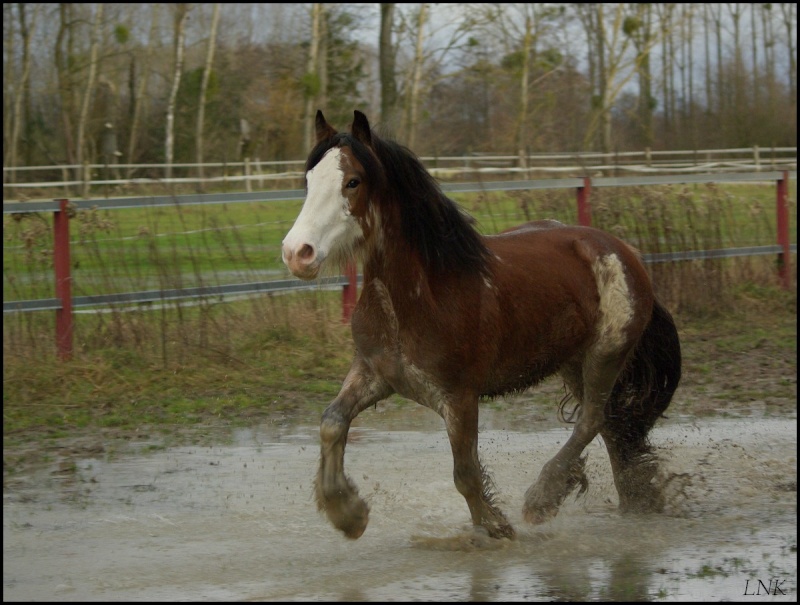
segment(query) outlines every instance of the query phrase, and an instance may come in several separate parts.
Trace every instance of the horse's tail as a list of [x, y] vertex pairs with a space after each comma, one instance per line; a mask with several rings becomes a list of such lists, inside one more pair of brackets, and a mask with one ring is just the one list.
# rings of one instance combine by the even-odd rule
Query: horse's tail
[[605, 409], [605, 423], [603, 434], [613, 438], [629, 456], [642, 456], [650, 452], [647, 436], [656, 421], [668, 407], [681, 378], [681, 350], [676, 326], [670, 313], [656, 299], [651, 317], [625, 368], [618, 378]]

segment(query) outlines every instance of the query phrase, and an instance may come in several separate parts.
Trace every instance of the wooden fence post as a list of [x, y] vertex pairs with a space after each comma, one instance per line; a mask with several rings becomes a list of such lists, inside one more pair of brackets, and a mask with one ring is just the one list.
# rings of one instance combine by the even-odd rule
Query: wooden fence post
[[591, 180], [588, 176], [583, 178], [584, 185], [577, 188], [577, 208], [578, 224], [582, 226], [591, 226], [591, 204], [590, 200], [591, 186]]
[[779, 278], [782, 288], [788, 290], [791, 286], [791, 280], [790, 267], [791, 263], [790, 250], [788, 199], [788, 182], [789, 178], [788, 171], [783, 171], [782, 178], [777, 181], [776, 192], [777, 244], [783, 249], [778, 255], [777, 263]]
[[61, 308], [56, 311], [56, 338], [57, 352], [60, 359], [65, 360], [71, 359], [73, 350], [73, 321], [71, 287], [71, 274], [69, 236], [69, 200], [65, 199], [56, 200], [59, 204], [59, 210], [54, 212], [54, 250], [53, 255], [55, 275], [55, 294], [61, 303]]

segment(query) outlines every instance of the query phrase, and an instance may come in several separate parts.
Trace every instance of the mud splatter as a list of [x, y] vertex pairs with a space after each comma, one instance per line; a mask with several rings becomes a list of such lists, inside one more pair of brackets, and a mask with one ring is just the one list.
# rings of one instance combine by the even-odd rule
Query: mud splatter
[[314, 426], [258, 427], [232, 434], [229, 445], [174, 447], [143, 454], [88, 452], [66, 468], [58, 465], [14, 476], [4, 484], [4, 600], [250, 600], [273, 601], [336, 600], [366, 601], [429, 600], [763, 600], [764, 596], [744, 594], [758, 582], [782, 581], [772, 600], [796, 601], [796, 458], [797, 428], [796, 419], [735, 419], [671, 420], [656, 428], [652, 437], [661, 461], [668, 514], [619, 515], [607, 456], [599, 439], [587, 447], [589, 490], [579, 498], [569, 497], [556, 518], [542, 526], [527, 526], [521, 517], [524, 492], [568, 435], [568, 429], [552, 428], [526, 433], [510, 430], [516, 423], [487, 413], [481, 429], [481, 458], [494, 478], [500, 504], [519, 534], [515, 541], [492, 541], [471, 530], [467, 507], [453, 485], [450, 446], [437, 418], [403, 427], [393, 418], [390, 431], [377, 416], [364, 415], [346, 452], [346, 468], [371, 506], [370, 525], [358, 541], [345, 540], [315, 509], [312, 485], [318, 459], [318, 429]]

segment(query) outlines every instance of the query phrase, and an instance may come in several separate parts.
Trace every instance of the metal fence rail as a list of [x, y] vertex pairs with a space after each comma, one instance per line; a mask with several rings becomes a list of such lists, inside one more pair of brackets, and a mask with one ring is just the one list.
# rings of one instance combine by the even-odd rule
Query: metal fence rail
[[[153, 303], [162, 303], [179, 300], [197, 298], [217, 298], [222, 302], [226, 296], [233, 297], [314, 289], [336, 289], [349, 285], [348, 276], [341, 275], [309, 281], [293, 279], [185, 288], [179, 289], [151, 290], [102, 295], [72, 297], [72, 308], [105, 306], [122, 304], [137, 305]], [[697, 260], [704, 260], [750, 256], [776, 255], [782, 253], [782, 247], [775, 245], [718, 249], [641, 254], [645, 264]], [[11, 301], [3, 303], [3, 312], [8, 313], [41, 311], [52, 311], [64, 309], [61, 300], [57, 298]], [[790, 251], [796, 254], [797, 248], [796, 244], [790, 244]], [[357, 284], [361, 284], [363, 276], [359, 275]]]
[[[784, 172], [776, 171], [758, 172], [688, 175], [661, 175], [622, 177], [568, 178], [452, 183], [441, 183], [442, 190], [448, 193], [468, 193], [525, 190], [556, 189], [574, 189], [584, 187], [588, 182], [591, 187], [619, 187], [690, 184], [751, 182], [774, 182], [782, 179]], [[120, 209], [142, 207], [165, 207], [246, 202], [261, 202], [299, 200], [305, 197], [304, 189], [231, 193], [194, 194], [167, 196], [126, 197], [82, 199], [69, 199], [70, 207], [77, 210], [99, 209]], [[3, 202], [3, 214], [43, 212], [59, 212], [59, 200], [44, 201]], [[790, 177], [796, 178], [796, 170], [787, 172]]]
[[[327, 278], [309, 282], [298, 280], [279, 280], [187, 288], [118, 293], [105, 295], [73, 297], [71, 293], [69, 219], [75, 210], [176, 206], [263, 201], [300, 200], [306, 195], [303, 189], [221, 194], [205, 194], [77, 200], [11, 202], [2, 204], [4, 214], [54, 212], [54, 240], [55, 298], [3, 302], [3, 313], [56, 311], [56, 341], [60, 358], [69, 359], [72, 351], [72, 308], [129, 304], [165, 303], [182, 299], [243, 296], [264, 293], [273, 293], [312, 288], [343, 288], [343, 319], [348, 320], [354, 306], [359, 279], [353, 266], [348, 267], [346, 275]], [[621, 187], [695, 183], [774, 182], [776, 186], [777, 245], [643, 254], [644, 262], [651, 263], [777, 254], [779, 277], [784, 288], [790, 288], [790, 253], [796, 253], [796, 245], [789, 242], [788, 183], [790, 175], [796, 178], [796, 171], [783, 171], [690, 175], [661, 175], [628, 177], [576, 178], [442, 184], [443, 191], [454, 193], [547, 189], [575, 189], [576, 193], [578, 224], [591, 225], [590, 191], [592, 187]]]

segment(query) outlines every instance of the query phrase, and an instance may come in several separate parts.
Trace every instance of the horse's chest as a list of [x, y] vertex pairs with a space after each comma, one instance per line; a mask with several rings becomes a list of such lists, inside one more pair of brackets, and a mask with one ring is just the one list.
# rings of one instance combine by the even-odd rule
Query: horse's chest
[[399, 325], [393, 303], [386, 288], [380, 280], [372, 280], [365, 286], [361, 296], [352, 316], [351, 325], [354, 341], [360, 354], [368, 360], [380, 357], [392, 358], [397, 356], [400, 348]]
[[351, 320], [352, 333], [357, 350], [371, 370], [388, 382], [397, 393], [437, 410], [444, 397], [443, 390], [436, 377], [419, 355], [420, 343], [413, 335], [402, 332], [392, 300], [384, 284], [375, 278], [366, 285]]

